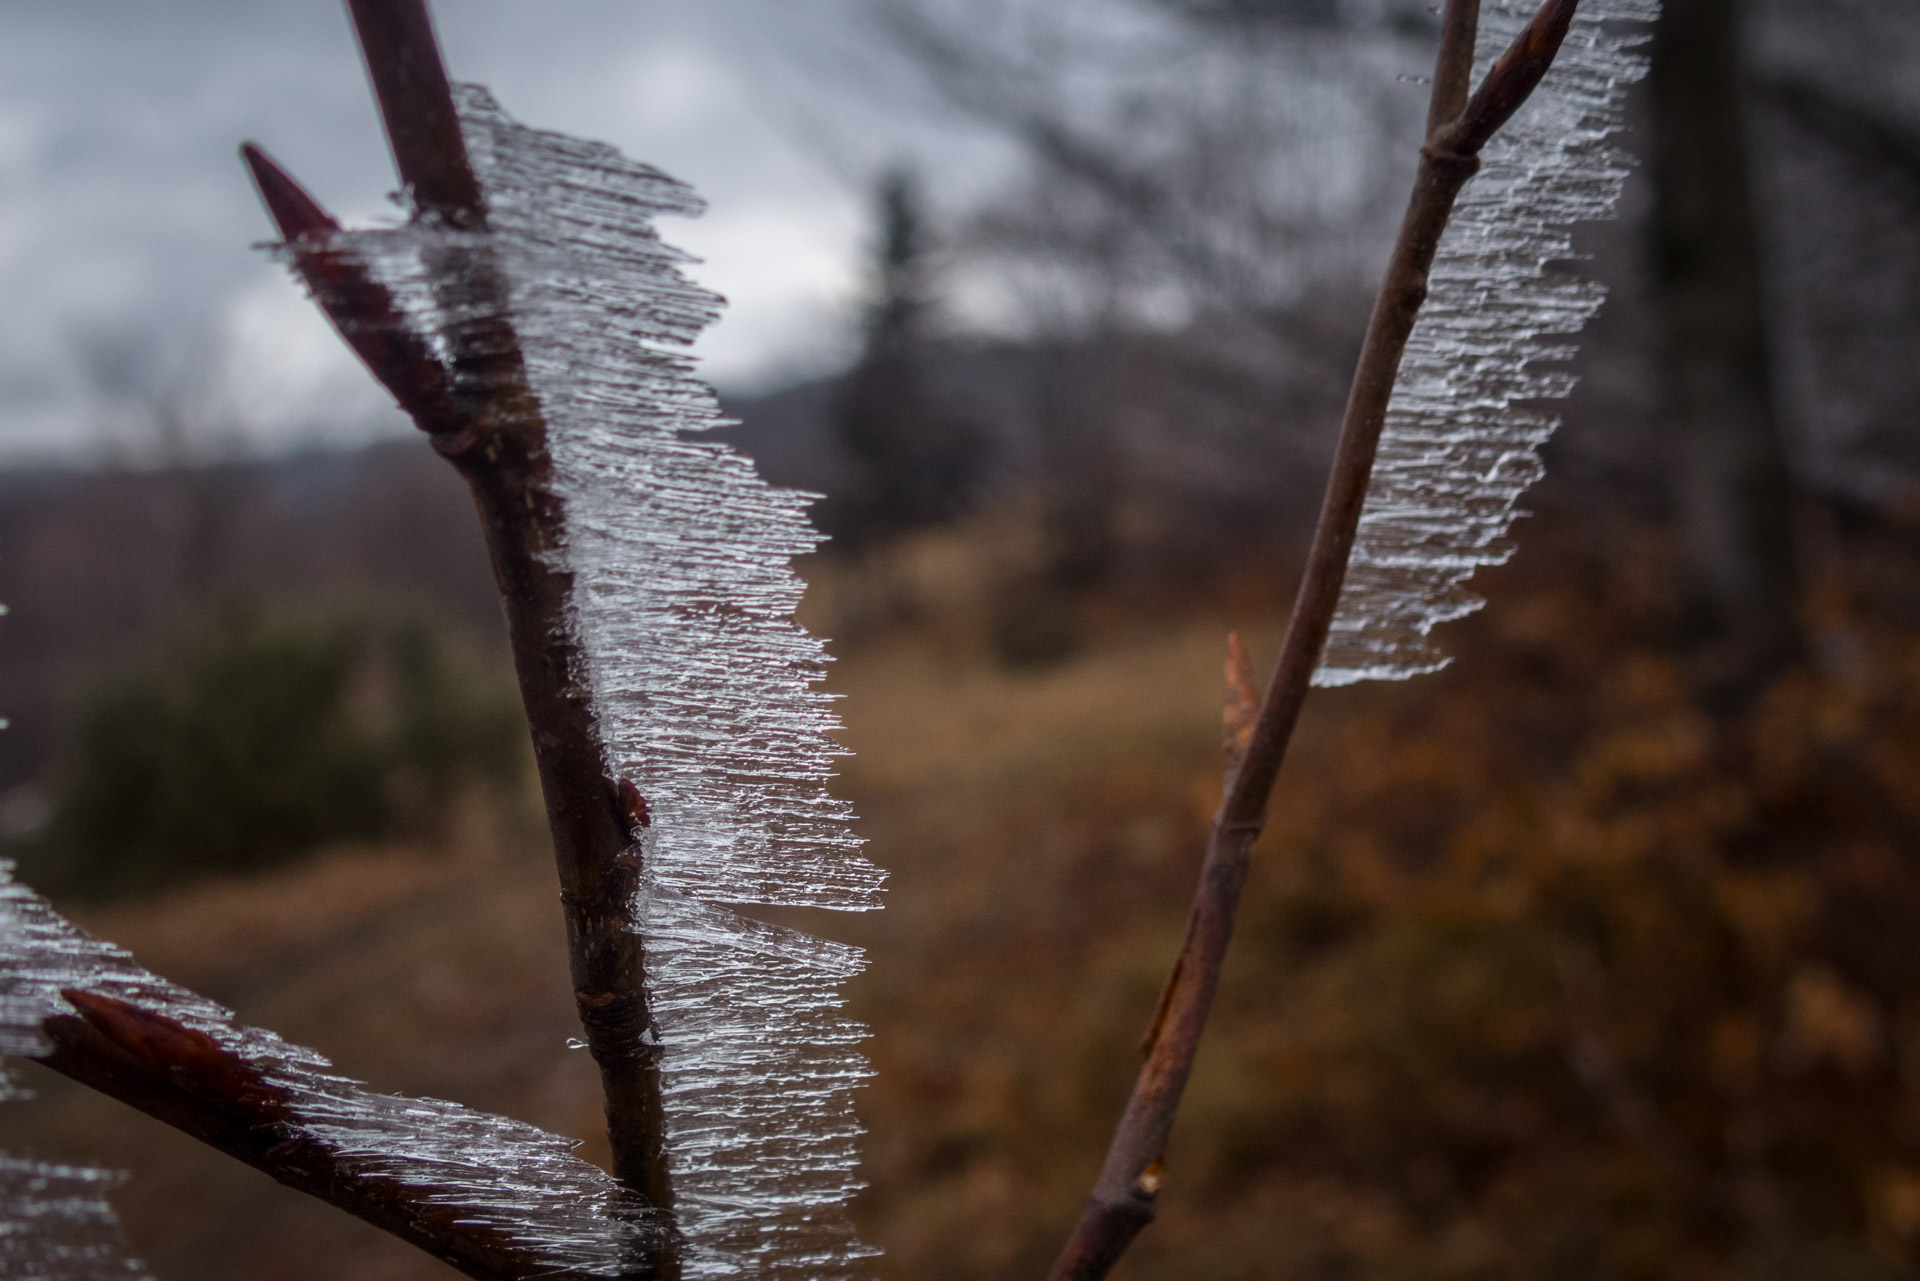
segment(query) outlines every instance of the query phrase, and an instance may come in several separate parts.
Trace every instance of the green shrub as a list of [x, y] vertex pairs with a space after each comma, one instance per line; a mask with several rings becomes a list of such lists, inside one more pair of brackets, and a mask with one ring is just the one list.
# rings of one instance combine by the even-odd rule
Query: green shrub
[[433, 833], [463, 789], [480, 781], [516, 789], [525, 742], [510, 687], [434, 629], [417, 623], [385, 631], [353, 621], [270, 618], [255, 611], [231, 611], [192, 633], [161, 661], [123, 675], [84, 698], [55, 796], [50, 838], [63, 878], [81, 893], [128, 894], [205, 875], [271, 866], [327, 844]]

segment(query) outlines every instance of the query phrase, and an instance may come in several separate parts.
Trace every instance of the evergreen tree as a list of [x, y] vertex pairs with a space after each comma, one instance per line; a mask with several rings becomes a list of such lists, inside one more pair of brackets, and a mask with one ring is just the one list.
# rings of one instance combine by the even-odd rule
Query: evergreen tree
[[873, 270], [873, 294], [865, 310], [863, 351], [841, 388], [836, 415], [839, 438], [851, 465], [849, 482], [823, 508], [822, 521], [834, 536], [857, 547], [908, 529], [949, 520], [962, 510], [978, 479], [981, 451], [978, 435], [930, 393], [932, 295], [930, 237], [916, 182], [905, 169], [884, 174], [877, 189], [878, 232]]

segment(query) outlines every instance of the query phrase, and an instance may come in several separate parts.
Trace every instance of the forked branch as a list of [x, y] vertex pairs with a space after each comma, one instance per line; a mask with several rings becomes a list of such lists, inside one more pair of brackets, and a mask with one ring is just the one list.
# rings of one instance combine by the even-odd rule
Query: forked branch
[[1537, 88], [1566, 35], [1579, 0], [1547, 0], [1469, 98], [1479, 0], [1447, 0], [1427, 137], [1410, 201], [1372, 313], [1352, 383], [1323, 504], [1274, 676], [1238, 760], [1230, 743], [1227, 787], [1209, 837], [1184, 943], [1155, 1017], [1142, 1067], [1086, 1209], [1050, 1272], [1050, 1281], [1091, 1281], [1105, 1276], [1153, 1215], [1166, 1174], [1162, 1158], [1217, 986], [1256, 839], [1262, 830], [1272, 789], [1333, 622], [1402, 356], [1427, 292], [1429, 273], [1459, 192], [1479, 168], [1479, 151]]
[[[482, 521], [505, 611], [556, 853], [576, 1005], [602, 1081], [615, 1176], [655, 1211], [671, 1209], [658, 1069], [632, 903], [637, 877], [627, 811], [599, 743], [568, 613], [573, 583], [557, 558], [562, 516], [552, 491], [545, 428], [506, 309], [506, 286], [482, 239], [456, 234], [437, 264], [434, 282], [461, 289], [462, 322], [437, 335], [423, 330], [345, 242], [336, 219], [258, 147], [248, 144], [242, 154], [295, 267], [341, 335], [469, 482]], [[96, 1005], [50, 1020], [51, 1065], [328, 1201], [390, 1229], [478, 1276], [525, 1276], [528, 1270], [449, 1217], [416, 1214], [403, 1188], [369, 1186], [333, 1162], [323, 1147], [298, 1141], [276, 1116], [250, 1109], [263, 1100], [182, 1086], [181, 1064], [143, 1062], [109, 1031], [168, 1025], [157, 1013]], [[424, 0], [347, 0], [403, 185], [422, 234], [484, 232], [487, 214]], [[679, 1244], [671, 1232], [650, 1237], [654, 1247], [633, 1275], [677, 1277]], [[191, 1049], [190, 1038], [160, 1036], [156, 1046]]]
[[[602, 1080], [615, 1175], [654, 1206], [670, 1207], [658, 1068], [650, 1036], [641, 948], [630, 914], [638, 872], [625, 856], [633, 840], [584, 694], [583, 659], [567, 617], [573, 582], [557, 563], [562, 514], [552, 492], [545, 429], [505, 307], [505, 285], [483, 247], [452, 251], [446, 271], [467, 294], [493, 295], [481, 315], [454, 328], [443, 363], [366, 269], [330, 249], [332, 218], [255, 147], [245, 155], [294, 260], [330, 321], [469, 482], [483, 525], [501, 595], [556, 853], [576, 1005]], [[424, 0], [348, 0], [400, 178], [422, 226], [477, 231], [486, 228], [487, 214]]]

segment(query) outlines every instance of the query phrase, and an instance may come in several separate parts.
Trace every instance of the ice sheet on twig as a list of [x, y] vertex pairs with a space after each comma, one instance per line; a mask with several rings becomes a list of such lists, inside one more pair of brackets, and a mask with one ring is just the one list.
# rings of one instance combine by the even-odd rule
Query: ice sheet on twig
[[[1437, 669], [1449, 661], [1430, 637], [1433, 627], [1476, 610], [1482, 602], [1465, 585], [1476, 569], [1505, 561], [1518, 498], [1542, 473], [1537, 450], [1557, 425], [1557, 417], [1538, 403], [1566, 397], [1574, 381], [1563, 369], [1539, 367], [1572, 356], [1571, 340], [1603, 302], [1605, 288], [1556, 265], [1573, 257], [1570, 227], [1611, 216], [1629, 164], [1611, 140], [1623, 124], [1626, 92], [1647, 70], [1642, 46], [1659, 0], [1589, 0], [1580, 7], [1554, 66], [1526, 106], [1485, 149], [1483, 168], [1463, 193], [1432, 268], [1431, 293], [1410, 339], [1389, 413], [1338, 612], [1314, 683], [1328, 687], [1369, 679], [1400, 679]], [[1536, 7], [1499, 0], [1482, 9], [1482, 57], [1506, 48]]]
[[658, 1224], [606, 1173], [573, 1155], [574, 1143], [533, 1126], [443, 1101], [375, 1093], [334, 1072], [324, 1056], [238, 1022], [225, 1008], [142, 969], [126, 951], [72, 926], [37, 895], [12, 879], [11, 866], [0, 862], [0, 1044], [11, 1053], [46, 1053], [40, 1029], [45, 1018], [75, 1012], [61, 990], [76, 989], [114, 998], [202, 1033], [255, 1069], [269, 1088], [285, 1094], [288, 1138], [303, 1137], [331, 1152], [343, 1172], [355, 1178], [409, 1184], [442, 1214], [462, 1220], [543, 1268], [584, 1276], [620, 1276], [632, 1251], [649, 1246]]
[[820, 542], [804, 511], [810, 496], [770, 487], [730, 445], [688, 436], [722, 424], [717, 402], [680, 356], [658, 350], [662, 343], [687, 343], [717, 314], [721, 301], [681, 275], [683, 256], [662, 244], [649, 221], [655, 213], [699, 211], [688, 189], [608, 148], [520, 126], [470, 86], [459, 94], [468, 144], [485, 192], [495, 251], [511, 287], [511, 318], [548, 431], [556, 487], [565, 501], [565, 567], [575, 575], [575, 610], [595, 705], [614, 769], [647, 795], [660, 839], [648, 868], [656, 882], [705, 901], [866, 908], [876, 906], [882, 875], [859, 852], [846, 807], [823, 789], [839, 750], [828, 736], [838, 725], [826, 695], [812, 687], [822, 673], [823, 648], [791, 618], [803, 589], [790, 561]]
[[668, 1126], [681, 1213], [698, 1242], [696, 1273], [795, 1281], [841, 1276], [873, 1252], [855, 1239], [843, 1205], [861, 1185], [855, 1176], [859, 1130], [850, 1091], [871, 1073], [857, 1047], [866, 1030], [842, 1016], [837, 988], [864, 967], [860, 950], [748, 919], [726, 907], [706, 904], [661, 887], [649, 887], [642, 924], [654, 981], [651, 998], [667, 1037], [662, 1058]]
[[804, 514], [808, 496], [768, 486], [731, 446], [690, 436], [722, 422], [714, 396], [663, 343], [687, 343], [716, 315], [721, 301], [689, 283], [650, 225], [653, 213], [698, 211], [687, 189], [607, 148], [525, 128], [507, 117], [481, 89], [462, 88], [459, 97], [468, 145], [485, 192], [493, 238], [511, 288], [511, 318], [547, 428], [556, 490], [565, 503], [564, 567], [574, 576], [573, 617], [610, 766], [645, 795], [652, 815], [642, 856], [648, 879], [638, 915], [661, 1049], [670, 1164], [690, 1275], [829, 1278], [856, 1273], [864, 1256], [845, 1215], [858, 1155], [850, 1091], [868, 1072], [857, 1046], [865, 1030], [840, 1014], [839, 985], [861, 968], [856, 951], [752, 923], [717, 904], [772, 904], [861, 909], [877, 906], [882, 874], [861, 854], [846, 805], [827, 793], [838, 722], [818, 681], [824, 649], [792, 619], [803, 588], [790, 563], [820, 540]]
[[[685, 257], [659, 240], [653, 218], [702, 208], [688, 188], [606, 146], [527, 128], [506, 116], [482, 88], [455, 86], [464, 135], [486, 201], [485, 229], [454, 229], [424, 217], [400, 228], [350, 233], [333, 241], [389, 290], [406, 322], [447, 358], [510, 334], [537, 402], [564, 522], [554, 564], [571, 577], [570, 625], [585, 664], [573, 677], [588, 691], [612, 772], [644, 794], [652, 821], [643, 850], [647, 886], [635, 907], [661, 1055], [676, 1216], [688, 1244], [687, 1275], [834, 1278], [858, 1273], [866, 1256], [845, 1219], [857, 1155], [849, 1092], [868, 1072], [856, 1046], [865, 1031], [841, 1015], [838, 986], [859, 968], [856, 953], [785, 931], [776, 935], [719, 905], [764, 904], [855, 910], [877, 907], [883, 875], [862, 855], [845, 803], [828, 794], [837, 720], [820, 690], [824, 648], [792, 619], [803, 588], [790, 562], [820, 541], [804, 513], [809, 496], [768, 486], [734, 448], [698, 434], [723, 422], [715, 398], [678, 351], [718, 314], [720, 300], [684, 277]], [[482, 380], [520, 374], [453, 359], [457, 393], [478, 400], [499, 391]]]

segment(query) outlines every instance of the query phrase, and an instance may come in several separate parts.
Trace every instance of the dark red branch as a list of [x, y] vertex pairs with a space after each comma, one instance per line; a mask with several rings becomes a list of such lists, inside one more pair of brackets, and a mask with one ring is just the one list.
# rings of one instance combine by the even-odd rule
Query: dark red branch
[[276, 1125], [287, 1119], [289, 1099], [284, 1089], [268, 1081], [253, 1064], [225, 1050], [211, 1037], [168, 1018], [115, 999], [77, 989], [63, 989], [62, 994], [89, 1026], [155, 1075], [168, 1078], [188, 1095], [232, 1113], [236, 1118], [258, 1126]]
[[285, 1185], [317, 1197], [395, 1235], [481, 1281], [505, 1281], [551, 1275], [551, 1263], [506, 1240], [462, 1222], [458, 1204], [436, 1196], [436, 1189], [395, 1180], [358, 1178], [342, 1166], [338, 1154], [287, 1122], [286, 1096], [247, 1061], [227, 1052], [209, 1037], [166, 1018], [113, 999], [77, 990], [62, 992], [80, 1014], [49, 1017], [41, 1026], [54, 1048], [38, 1062], [161, 1121], [265, 1173]]
[[1579, 0], [1545, 0], [1532, 21], [1494, 64], [1458, 119], [1435, 139], [1433, 144], [1460, 155], [1476, 155], [1531, 95], [1553, 63], [1577, 9]]
[[248, 142], [240, 150], [259, 193], [286, 246], [292, 264], [336, 331], [409, 415], [425, 429], [459, 420], [448, 374], [428, 344], [401, 315], [390, 291], [370, 276], [363, 264], [334, 245], [340, 224], [260, 147]]
[[1478, 34], [1479, 0], [1450, 0], [1442, 15], [1442, 31], [1431, 98], [1427, 132], [1430, 138], [1461, 115], [1467, 104], [1472, 86], [1472, 74]]
[[[1049, 1274], [1050, 1281], [1093, 1281], [1106, 1275], [1142, 1229], [1151, 1222], [1167, 1173], [1162, 1159], [1213, 1000], [1250, 866], [1251, 850], [1263, 827], [1271, 792], [1335, 615], [1383, 426], [1406, 344], [1428, 292], [1428, 274], [1460, 190], [1478, 169], [1478, 150], [1538, 84], [1567, 30], [1577, 0], [1550, 0], [1493, 69], [1457, 119], [1428, 140], [1392, 257], [1375, 303], [1353, 380], [1322, 508], [1277, 668], [1216, 817], [1193, 900], [1187, 935], [1149, 1034], [1149, 1052], [1118, 1126], [1089, 1203]], [[1462, 58], [1463, 9], [1474, 0], [1450, 0], [1436, 77], [1434, 114], [1443, 112]]]
[[485, 212], [481, 190], [466, 153], [450, 88], [425, 0], [347, 0], [399, 175], [415, 207], [461, 226], [484, 226]]

